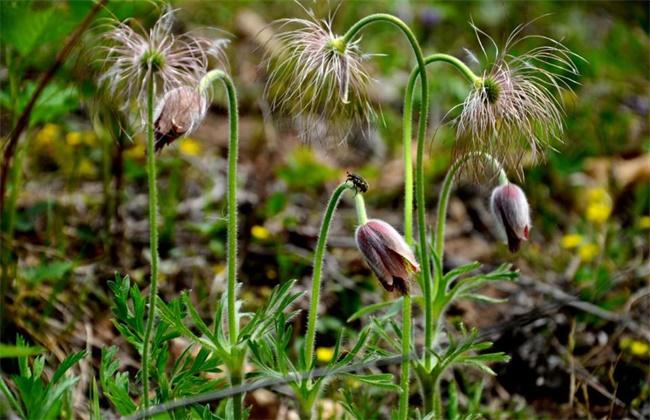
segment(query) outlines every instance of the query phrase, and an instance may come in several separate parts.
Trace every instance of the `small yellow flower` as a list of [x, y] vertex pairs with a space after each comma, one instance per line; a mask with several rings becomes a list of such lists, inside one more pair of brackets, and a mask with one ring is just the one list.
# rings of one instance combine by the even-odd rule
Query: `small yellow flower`
[[77, 169], [78, 173], [80, 176], [88, 178], [93, 177], [96, 175], [97, 169], [95, 165], [89, 159], [83, 158], [80, 162], [78, 167]]
[[82, 140], [85, 144], [89, 146], [93, 146], [95, 145], [97, 141], [97, 137], [93, 131], [87, 131], [82, 134]]
[[605, 189], [601, 187], [592, 188], [588, 189], [586, 193], [587, 197], [587, 201], [589, 204], [598, 202], [602, 202], [608, 199], [609, 195]]
[[595, 222], [601, 224], [605, 222], [609, 218], [612, 209], [611, 204], [601, 203], [596, 203], [588, 205], [586, 214], [587, 220]]
[[645, 342], [628, 337], [621, 338], [620, 344], [621, 348], [627, 350], [632, 354], [636, 356], [643, 357], [650, 357], [650, 345], [646, 342]]
[[580, 258], [585, 262], [589, 262], [593, 260], [599, 253], [600, 249], [598, 245], [593, 243], [589, 243], [584, 245], [585, 246], [580, 247], [579, 251]]
[[582, 235], [578, 234], [571, 234], [563, 236], [561, 243], [562, 248], [570, 249], [578, 247], [581, 244], [582, 240]]
[[612, 209], [612, 202], [611, 198], [605, 189], [600, 187], [598, 188], [593, 188], [588, 190], [586, 195], [587, 201], [586, 217], [588, 221], [591, 221], [600, 224], [604, 223], [610, 216]]
[[59, 137], [61, 128], [57, 125], [49, 123], [44, 125], [42, 129], [38, 132], [35, 138], [36, 143], [40, 146], [45, 146], [53, 144], [55, 140]]
[[334, 349], [331, 347], [318, 347], [316, 350], [316, 356], [318, 361], [323, 363], [327, 363], [331, 361], [334, 355]]
[[65, 140], [68, 145], [73, 147], [78, 145], [81, 143], [82, 139], [81, 133], [77, 132], [70, 132], [66, 134]]
[[265, 240], [269, 238], [271, 236], [269, 230], [265, 227], [260, 225], [256, 225], [251, 228], [251, 233], [253, 237], [259, 240]]
[[137, 142], [135, 146], [131, 148], [125, 150], [123, 155], [126, 158], [134, 160], [144, 160], [145, 158], [145, 146], [142, 142]]
[[187, 138], [182, 140], [180, 144], [179, 149], [181, 153], [187, 156], [198, 156], [201, 152], [201, 144], [197, 141], [192, 138]]
[[645, 216], [641, 217], [639, 224], [641, 229], [650, 229], [650, 216]]

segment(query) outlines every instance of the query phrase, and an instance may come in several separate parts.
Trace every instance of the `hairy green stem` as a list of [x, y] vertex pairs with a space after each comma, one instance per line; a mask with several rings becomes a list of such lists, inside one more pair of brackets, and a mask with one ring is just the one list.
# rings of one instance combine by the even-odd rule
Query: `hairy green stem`
[[154, 88], [155, 80], [151, 75], [147, 82], [147, 160], [149, 191], [149, 210], [150, 232], [151, 266], [151, 278], [147, 322], [143, 339], [142, 363], [143, 399], [145, 411], [149, 409], [149, 366], [150, 362], [149, 357], [151, 335], [153, 328], [155, 312], [155, 303], [157, 294], [158, 266], [158, 247], [157, 202], [156, 165], [154, 146]]
[[436, 232], [435, 241], [435, 251], [442, 262], [444, 254], [444, 239], [445, 225], [447, 210], [451, 193], [455, 179], [462, 168], [468, 161], [476, 159], [483, 159], [490, 163], [495, 171], [498, 172], [499, 180], [500, 184], [507, 184], [508, 180], [507, 176], [500, 162], [488, 153], [482, 152], [473, 152], [468, 154], [454, 163], [447, 173], [443, 183], [443, 188], [441, 189], [438, 203]]
[[[429, 268], [429, 255], [427, 249], [425, 218], [424, 175], [423, 162], [424, 144], [421, 126], [418, 135], [417, 162], [417, 184], [418, 220], [420, 240], [421, 262], [423, 269], [423, 289], [425, 300], [425, 348], [432, 348], [434, 333], [434, 324], [438, 321], [434, 320], [432, 307], [437, 287], [435, 275], [432, 283]], [[405, 238], [408, 244], [412, 246], [413, 188], [411, 148], [413, 96], [417, 79], [422, 74], [425, 78], [420, 77], [423, 91], [428, 91], [425, 72], [421, 70], [422, 66], [418, 65], [412, 72], [409, 78], [406, 89], [403, 122], [404, 163], [405, 169]], [[424, 58], [424, 66], [436, 62], [446, 62], [453, 65], [473, 84], [480, 79], [467, 66], [455, 57], [444, 54], [434, 54]], [[425, 353], [425, 366], [430, 369], [432, 362], [432, 357], [429, 353]], [[423, 94], [422, 101], [429, 100]]]
[[365, 207], [365, 203], [362, 195], [358, 193], [354, 196], [355, 200], [355, 201], [359, 225], [363, 225], [367, 223], [368, 219]]
[[310, 309], [308, 317], [308, 327], [305, 341], [304, 358], [307, 369], [313, 368], [313, 359], [314, 349], [320, 290], [322, 274], [322, 268], [329, 230], [332, 218], [342, 195], [345, 190], [354, 188], [347, 182], [343, 182], [334, 191], [330, 199], [321, 225], [314, 259], [314, 263]]
[[238, 106], [235, 86], [230, 76], [222, 70], [214, 70], [207, 73], [202, 79], [198, 89], [203, 95], [212, 82], [219, 80], [223, 82], [227, 92], [229, 104], [229, 120], [230, 128], [228, 158], [228, 186], [227, 205], [228, 213], [227, 242], [228, 246], [227, 255], [228, 299], [228, 320], [230, 345], [237, 344], [239, 326], [236, 311], [237, 252], [237, 170], [238, 148]]
[[[420, 74], [420, 66], [413, 69], [409, 78], [405, 93], [403, 120], [403, 143], [405, 179], [404, 230], [404, 234], [407, 244], [412, 245], [413, 219], [413, 176], [411, 143], [412, 129], [413, 99], [416, 82]], [[428, 65], [435, 62], [446, 62], [451, 64], [460, 70], [470, 82], [476, 83], [480, 78], [473, 73], [467, 66], [455, 57], [444, 54], [432, 54], [424, 58], [424, 64]]]
[[[226, 88], [228, 99], [229, 122], [228, 177], [227, 210], [228, 214], [227, 237], [227, 273], [228, 283], [227, 288], [229, 340], [232, 347], [237, 344], [239, 333], [239, 324], [236, 306], [237, 264], [237, 227], [238, 223], [237, 198], [238, 125], [238, 106], [236, 89], [231, 77], [225, 72], [221, 70], [214, 70], [207, 73], [200, 82], [198, 89], [200, 93], [204, 94], [213, 81], [221, 80]], [[243, 418], [242, 395], [235, 395], [233, 399], [233, 412], [236, 419]], [[241, 385], [243, 365], [230, 372], [231, 386], [235, 387]], [[246, 359], [242, 358], [242, 365]]]
[[[422, 88], [419, 120], [418, 141], [418, 168], [416, 184], [417, 188], [418, 218], [420, 241], [422, 250], [421, 255], [421, 265], [425, 284], [429, 282], [430, 276], [428, 257], [426, 250], [426, 232], [424, 208], [424, 193], [422, 163], [422, 147], [427, 128], [428, 112], [428, 86], [424, 58], [419, 44], [413, 33], [406, 24], [394, 16], [386, 14], [374, 14], [360, 20], [350, 28], [342, 39], [347, 45], [359, 31], [368, 24], [378, 22], [387, 22], [396, 26], [404, 33], [412, 47], [419, 68]], [[400, 384], [402, 391], [400, 395], [399, 414], [400, 419], [406, 419], [408, 415], [409, 377], [408, 363], [407, 368], [403, 368]], [[411, 305], [410, 299], [404, 299], [403, 320], [403, 331], [408, 329], [409, 335], [403, 334], [402, 339], [402, 354], [409, 354], [411, 345], [410, 341]], [[408, 236], [412, 237], [412, 223], [404, 227], [409, 230]], [[412, 173], [412, 169], [406, 166], [405, 162], [406, 177], [409, 177], [408, 173]], [[405, 161], [408, 154], [410, 161], [410, 146], [407, 153], [405, 145]], [[412, 244], [412, 239], [407, 239], [407, 243]], [[404, 195], [412, 193], [406, 190]]]

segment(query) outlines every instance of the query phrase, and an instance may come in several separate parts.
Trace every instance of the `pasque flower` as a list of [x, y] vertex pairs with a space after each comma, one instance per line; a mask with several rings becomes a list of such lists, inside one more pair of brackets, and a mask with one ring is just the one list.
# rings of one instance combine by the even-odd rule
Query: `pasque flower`
[[384, 288], [388, 291], [404, 295], [408, 294], [410, 289], [409, 282], [413, 274], [419, 272], [420, 268], [413, 252], [408, 246], [402, 236], [390, 225], [382, 220], [370, 219], [364, 224], [358, 227], [355, 234], [357, 246]]
[[531, 225], [529, 205], [523, 191], [516, 185], [509, 183], [498, 187], [493, 190], [490, 201], [490, 208], [500, 230], [507, 240], [509, 250], [514, 253], [519, 250], [521, 241], [528, 239]]
[[[199, 81], [208, 70], [209, 58], [214, 57], [220, 66], [227, 67], [223, 49], [228, 41], [221, 39], [211, 39], [184, 34], [176, 36], [171, 31], [174, 15], [174, 10], [169, 10], [159, 18], [151, 30], [147, 31], [133, 19], [109, 24], [108, 29], [98, 37], [99, 46], [94, 51], [97, 60], [101, 65], [102, 69], [98, 79], [98, 85], [106, 89], [106, 94], [122, 103], [123, 111], [129, 111], [132, 105], [136, 105], [140, 112], [141, 121], [146, 121], [147, 87], [152, 78], [156, 85], [155, 98], [168, 104], [171, 99], [177, 98], [179, 103], [187, 103], [188, 96], [185, 87], [198, 85]], [[157, 106], [161, 111], [165, 105]], [[182, 89], [174, 93], [170, 93], [176, 89]]]
[[[521, 25], [510, 35], [502, 52], [497, 49], [495, 42], [488, 38], [497, 50], [496, 57], [490, 66], [476, 82], [462, 105], [462, 112], [455, 122], [457, 133], [455, 145], [455, 154], [460, 155], [473, 151], [485, 151], [501, 161], [517, 167], [526, 149], [530, 149], [534, 158], [555, 139], [560, 141], [563, 130], [563, 103], [554, 96], [554, 91], [570, 89], [571, 77], [579, 73], [572, 59], [580, 58], [560, 43], [545, 37], [520, 36], [526, 25]], [[508, 52], [521, 40], [539, 39], [550, 44], [539, 46], [520, 56], [512, 55]], [[482, 31], [474, 27], [486, 58], [487, 54], [481, 42]]]
[[375, 116], [368, 93], [368, 88], [371, 78], [362, 64], [369, 57], [361, 53], [358, 43], [359, 39], [346, 43], [332, 32], [331, 20], [317, 20], [312, 10], [305, 10], [311, 19], [290, 18], [276, 21], [280, 31], [267, 46], [264, 62], [268, 75], [265, 93], [273, 109], [297, 117], [301, 136], [308, 139], [328, 133], [332, 133], [344, 140], [354, 123], [366, 124]]
[[154, 123], [154, 134], [155, 138], [154, 147], [155, 152], [159, 151], [165, 146], [182, 136], [190, 133], [201, 124], [208, 108], [206, 98], [195, 89], [185, 86], [181, 86], [166, 93], [163, 99], [159, 104], [155, 114]]

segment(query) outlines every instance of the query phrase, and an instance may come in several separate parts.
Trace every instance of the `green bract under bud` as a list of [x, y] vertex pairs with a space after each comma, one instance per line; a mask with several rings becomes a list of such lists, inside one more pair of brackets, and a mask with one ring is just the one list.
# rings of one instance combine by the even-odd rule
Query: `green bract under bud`
[[150, 69], [154, 72], [158, 72], [164, 68], [165, 61], [164, 56], [160, 51], [156, 50], [147, 50], [143, 55], [140, 61], [142, 67], [146, 69]]
[[344, 55], [346, 51], [347, 47], [342, 37], [339, 37], [329, 40], [328, 45], [329, 48], [334, 52], [341, 55]]
[[488, 104], [496, 104], [499, 98], [500, 94], [502, 90], [498, 83], [493, 79], [488, 76], [487, 78], [481, 79], [482, 83], [482, 88], [485, 94], [484, 96], [486, 99]]

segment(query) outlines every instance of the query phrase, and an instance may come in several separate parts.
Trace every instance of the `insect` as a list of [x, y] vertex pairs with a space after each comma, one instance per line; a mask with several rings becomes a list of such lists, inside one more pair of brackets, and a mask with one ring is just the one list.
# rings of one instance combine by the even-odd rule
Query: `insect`
[[359, 175], [352, 173], [347, 172], [347, 177], [346, 181], [350, 181], [353, 185], [358, 193], [358, 191], [361, 191], [362, 193], [366, 193], [369, 187], [369, 185], [367, 181]]

